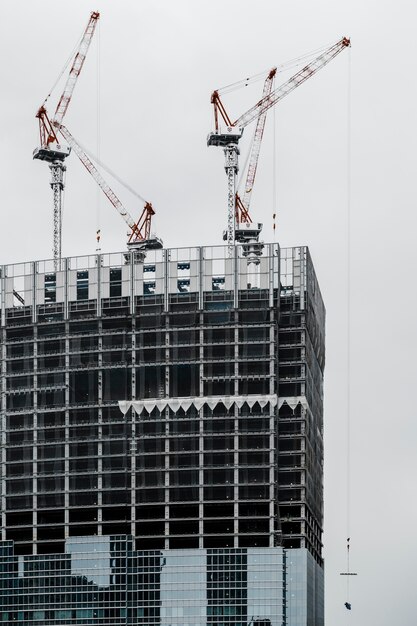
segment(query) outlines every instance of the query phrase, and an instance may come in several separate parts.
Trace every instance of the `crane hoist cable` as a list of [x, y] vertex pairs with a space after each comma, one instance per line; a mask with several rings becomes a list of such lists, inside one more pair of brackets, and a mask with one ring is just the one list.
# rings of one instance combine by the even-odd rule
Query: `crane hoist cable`
[[59, 131], [77, 155], [84, 166], [119, 213], [129, 227], [130, 231], [129, 234], [128, 245], [135, 246], [142, 246], [147, 244], [155, 248], [162, 248], [162, 241], [151, 234], [151, 227], [152, 217], [155, 213], [151, 203], [146, 202], [141, 214], [139, 218], [136, 222], [121, 202], [113, 190], [81, 147], [74, 137], [66, 127], [61, 124]]
[[97, 165], [106, 172], [127, 190], [144, 203], [148, 202], [143, 196], [132, 187], [117, 174], [107, 165], [87, 148], [76, 138], [76, 142], [90, 159]]
[[[97, 48], [96, 63], [97, 63], [96, 74], [96, 148], [97, 153], [100, 157], [101, 151], [101, 48], [100, 25], [99, 23], [97, 30]], [[100, 244], [101, 236], [101, 203], [102, 195], [98, 186], [96, 189], [96, 251], [101, 252]]]
[[346, 577], [346, 600], [344, 603], [345, 608], [350, 611], [352, 607], [350, 600], [350, 577], [358, 574], [350, 571], [350, 548], [351, 534], [350, 530], [351, 514], [351, 370], [351, 268], [351, 258], [352, 254], [351, 237], [351, 139], [352, 135], [351, 130], [351, 56], [349, 53], [348, 65], [347, 106], [347, 191], [346, 214], [346, 234], [347, 232], [346, 251], [347, 268], [346, 277], [346, 314], [347, 318], [346, 331], [346, 402], [347, 406], [346, 413], [346, 534], [347, 538], [346, 543], [346, 571], [340, 574]]
[[[298, 57], [296, 57], [276, 66], [277, 73], [281, 73], [287, 71], [304, 63], [308, 59], [315, 57], [328, 49], [331, 44], [313, 50]], [[264, 71], [240, 80], [217, 89], [218, 93], [222, 95], [232, 92], [242, 87], [248, 86], [250, 84], [258, 82], [264, 79], [265, 75], [269, 70], [265, 69]]]
[[84, 28], [82, 32], [75, 45], [67, 59], [62, 69], [57, 78], [53, 84], [46, 97], [42, 104], [43, 108], [45, 106], [54, 91], [62, 78], [62, 77], [68, 68], [76, 52], [80, 45], [84, 32]]

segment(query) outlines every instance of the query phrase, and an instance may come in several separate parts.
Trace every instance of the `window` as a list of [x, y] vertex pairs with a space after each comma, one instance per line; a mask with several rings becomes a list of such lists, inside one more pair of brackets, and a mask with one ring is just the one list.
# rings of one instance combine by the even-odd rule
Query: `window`
[[56, 303], [56, 274], [54, 273], [52, 274], [46, 274], [44, 281], [44, 288], [45, 292], [44, 293], [45, 303]]
[[84, 271], [77, 271], [77, 300], [88, 300], [88, 271], [86, 270]]
[[122, 272], [121, 268], [114, 268], [110, 270], [110, 294], [109, 292], [110, 297], [121, 297], [122, 293]]

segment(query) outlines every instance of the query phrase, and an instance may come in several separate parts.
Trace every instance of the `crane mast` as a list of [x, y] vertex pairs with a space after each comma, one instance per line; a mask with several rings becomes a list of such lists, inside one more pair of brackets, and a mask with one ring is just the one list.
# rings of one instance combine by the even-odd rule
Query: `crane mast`
[[53, 253], [55, 270], [59, 269], [62, 252], [62, 207], [63, 193], [65, 186], [65, 175], [66, 167], [63, 163], [70, 153], [70, 147], [62, 145], [58, 139], [57, 132], [61, 125], [72, 97], [76, 83], [83, 66], [100, 14], [96, 12], [92, 12], [80, 42], [62, 94], [60, 98], [52, 120], [48, 116], [44, 102], [37, 112], [36, 116], [39, 121], [40, 145], [33, 151], [33, 158], [47, 162], [51, 171], [51, 179], [50, 183], [53, 193]]
[[[346, 36], [328, 48], [289, 79], [273, 91], [265, 95], [252, 107], [232, 123], [221, 101], [217, 91], [213, 92], [211, 99], [214, 109], [215, 131], [209, 134], [207, 140], [207, 145], [222, 147], [225, 155], [225, 169], [227, 177], [228, 193], [227, 209], [228, 213], [227, 234], [227, 243], [229, 256], [233, 256], [233, 250], [236, 240], [236, 213], [235, 209], [236, 195], [236, 178], [239, 167], [239, 151], [238, 144], [242, 136], [244, 128], [253, 121], [265, 115], [268, 110], [325, 66], [350, 44], [350, 40]], [[219, 117], [222, 117], [226, 125], [225, 130], [220, 130]], [[252, 171], [253, 177], [256, 171], [256, 165]], [[257, 262], [248, 257], [248, 261]], [[250, 198], [251, 187], [248, 188]]]

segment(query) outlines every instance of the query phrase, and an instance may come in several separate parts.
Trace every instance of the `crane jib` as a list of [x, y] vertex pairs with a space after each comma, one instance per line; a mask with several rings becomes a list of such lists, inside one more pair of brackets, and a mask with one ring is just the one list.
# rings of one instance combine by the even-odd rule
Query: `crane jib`
[[326, 65], [343, 50], [350, 45], [350, 40], [345, 37], [325, 51], [314, 60], [276, 89], [269, 95], [264, 98], [236, 120], [232, 125], [243, 128], [253, 121], [268, 109], [276, 104], [287, 95]]

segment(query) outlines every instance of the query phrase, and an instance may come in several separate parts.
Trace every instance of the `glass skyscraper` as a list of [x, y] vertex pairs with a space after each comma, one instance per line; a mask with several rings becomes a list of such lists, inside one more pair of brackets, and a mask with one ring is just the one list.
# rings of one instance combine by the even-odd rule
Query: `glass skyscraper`
[[226, 625], [231, 626], [321, 626], [324, 622], [323, 561], [321, 556], [323, 431], [324, 307], [307, 247], [280, 249], [277, 244], [265, 244], [255, 263], [239, 245], [230, 259], [226, 246], [147, 251], [145, 259], [134, 251], [63, 259], [58, 270], [50, 260], [0, 267], [1, 333], [1, 474], [0, 623], [26, 625], [88, 624], [186, 626]]

